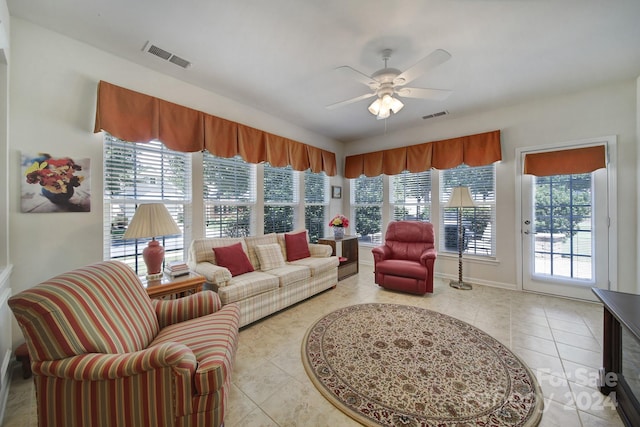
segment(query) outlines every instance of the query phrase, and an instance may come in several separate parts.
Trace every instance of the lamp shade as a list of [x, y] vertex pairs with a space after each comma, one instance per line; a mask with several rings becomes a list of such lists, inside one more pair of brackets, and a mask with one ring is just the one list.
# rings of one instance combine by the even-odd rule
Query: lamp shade
[[377, 116], [380, 111], [381, 106], [382, 102], [380, 99], [381, 98], [376, 98], [376, 99], [368, 108], [369, 112], [372, 114]]
[[454, 187], [450, 198], [446, 207], [450, 208], [459, 207], [476, 207], [471, 197], [469, 187]]
[[165, 205], [161, 203], [150, 203], [139, 205], [134, 215], [123, 236], [124, 239], [146, 238], [159, 236], [180, 234], [181, 231], [175, 221], [171, 216]]
[[402, 109], [404, 105], [399, 99], [395, 98], [388, 94], [385, 94], [384, 96], [376, 98], [376, 99], [368, 108], [369, 112], [377, 117], [377, 119], [385, 119], [390, 116], [391, 112], [396, 113]]

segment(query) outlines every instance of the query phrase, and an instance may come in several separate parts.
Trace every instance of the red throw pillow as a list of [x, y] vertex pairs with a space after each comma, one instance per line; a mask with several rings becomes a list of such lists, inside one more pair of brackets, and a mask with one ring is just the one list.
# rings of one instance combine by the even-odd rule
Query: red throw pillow
[[216, 259], [216, 264], [220, 266], [225, 267], [230, 271], [232, 277], [240, 275], [245, 273], [255, 271], [251, 263], [243, 249], [241, 243], [237, 243], [229, 246], [219, 247], [214, 247], [213, 249]]
[[286, 245], [287, 261], [291, 262], [297, 260], [304, 258], [311, 257], [307, 241], [306, 231], [302, 231], [297, 233], [284, 235]]

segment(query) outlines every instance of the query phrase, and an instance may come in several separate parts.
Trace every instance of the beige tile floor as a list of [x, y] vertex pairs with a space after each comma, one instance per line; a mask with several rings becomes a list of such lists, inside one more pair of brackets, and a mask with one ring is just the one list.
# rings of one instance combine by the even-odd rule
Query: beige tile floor
[[[359, 425], [327, 402], [314, 387], [305, 373], [300, 356], [301, 342], [308, 327], [321, 316], [343, 306], [368, 302], [398, 303], [423, 307], [447, 314], [473, 324], [507, 345], [527, 363], [537, 376], [545, 397], [545, 410], [540, 426], [623, 426], [610, 400], [599, 393], [595, 384], [597, 368], [601, 365], [602, 337], [602, 307], [595, 304], [475, 285], [472, 291], [460, 291], [449, 287], [445, 281], [436, 280], [435, 293], [421, 297], [384, 290], [373, 284], [372, 267], [361, 266], [360, 274], [341, 281], [337, 287], [242, 329], [225, 424], [229, 427], [278, 426], [354, 426]], [[16, 365], [3, 427], [36, 426], [32, 380], [23, 380]]]

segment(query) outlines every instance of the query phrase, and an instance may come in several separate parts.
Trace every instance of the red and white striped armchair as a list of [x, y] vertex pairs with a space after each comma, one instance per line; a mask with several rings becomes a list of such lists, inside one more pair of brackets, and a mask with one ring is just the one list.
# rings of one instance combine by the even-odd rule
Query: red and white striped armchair
[[205, 291], [174, 300], [151, 300], [133, 270], [121, 262], [107, 260], [60, 275], [11, 297], [9, 304], [26, 338], [34, 376], [39, 426], [79, 427], [98, 426], [219, 426], [223, 424], [226, 401], [230, 389], [231, 375], [238, 339], [239, 311], [237, 304], [222, 306], [216, 293]]

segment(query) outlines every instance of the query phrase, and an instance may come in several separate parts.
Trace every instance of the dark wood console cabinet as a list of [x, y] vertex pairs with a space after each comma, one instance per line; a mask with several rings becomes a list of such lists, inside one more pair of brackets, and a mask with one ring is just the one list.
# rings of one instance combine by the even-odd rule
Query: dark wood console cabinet
[[336, 239], [333, 237], [320, 238], [317, 243], [330, 245], [333, 250], [332, 255], [337, 255], [341, 257], [341, 260], [338, 269], [338, 281], [358, 273], [359, 268], [358, 265], [358, 240], [357, 236], [350, 236], [346, 235], [341, 239]]
[[595, 294], [604, 305], [603, 362], [600, 377], [600, 391], [605, 394], [615, 393], [615, 401], [617, 401], [617, 411], [626, 426], [640, 426], [640, 404], [638, 400], [640, 396], [640, 295], [623, 293], [593, 288]]

